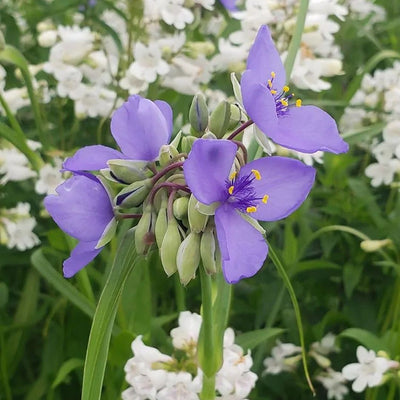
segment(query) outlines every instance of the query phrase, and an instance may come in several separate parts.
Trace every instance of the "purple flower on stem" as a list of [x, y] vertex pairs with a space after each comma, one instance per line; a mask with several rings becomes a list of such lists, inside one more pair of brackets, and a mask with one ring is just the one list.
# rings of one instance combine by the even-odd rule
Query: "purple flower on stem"
[[98, 247], [99, 242], [105, 232], [115, 221], [112, 205], [109, 196], [101, 183], [93, 175], [87, 174], [84, 175], [76, 175], [67, 180], [56, 189], [58, 195], [50, 195], [45, 198], [44, 203], [47, 210], [59, 227], [69, 235], [79, 240], [78, 244], [72, 251], [70, 256], [63, 264], [64, 277], [71, 277], [85, 266], [97, 256], [103, 247]]
[[251, 119], [263, 133], [282, 146], [305, 153], [312, 153], [320, 150], [336, 153], [342, 153], [348, 151], [348, 144], [340, 137], [336, 123], [331, 116], [316, 106], [302, 106], [300, 98], [294, 101], [294, 95], [285, 84], [286, 74], [278, 52], [273, 43], [270, 32], [266, 25], [259, 29], [257, 36], [248, 56], [247, 67], [241, 78], [241, 85], [244, 108]]
[[297, 160], [281, 157], [273, 157], [261, 158], [244, 165], [238, 172], [231, 172], [237, 149], [236, 143], [226, 140], [212, 140], [198, 139], [194, 143], [188, 158], [184, 164], [184, 173], [187, 184], [199, 202], [209, 205], [218, 201], [219, 204], [215, 212], [215, 221], [217, 236], [222, 257], [222, 267], [225, 278], [228, 283], [235, 283], [243, 278], [253, 276], [261, 267], [268, 253], [268, 247], [261, 232], [245, 219], [246, 215], [262, 221], [273, 221], [281, 219], [287, 216], [298, 208], [306, 198], [313, 184], [315, 176], [315, 170]]
[[153, 101], [143, 98], [138, 95], [133, 95], [119, 108], [115, 112], [111, 120], [111, 132], [122, 153], [107, 146], [97, 145], [84, 147], [76, 152], [74, 156], [67, 159], [63, 165], [63, 169], [75, 172], [84, 171], [99, 170], [107, 167], [107, 161], [114, 159], [125, 159], [149, 161], [153, 161], [158, 157], [161, 146], [168, 143], [170, 139], [172, 131], [172, 110], [168, 103], [159, 100]]

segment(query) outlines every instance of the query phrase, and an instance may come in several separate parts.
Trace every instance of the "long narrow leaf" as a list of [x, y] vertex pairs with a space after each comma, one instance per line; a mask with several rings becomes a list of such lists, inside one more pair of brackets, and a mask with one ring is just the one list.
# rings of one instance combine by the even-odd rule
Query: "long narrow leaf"
[[55, 288], [72, 303], [92, 319], [95, 311], [95, 306], [71, 284], [58, 272], [55, 270], [44, 255], [42, 249], [38, 249], [32, 254], [31, 259], [32, 264], [44, 279], [45, 279]]
[[134, 230], [132, 229], [126, 233], [120, 245], [109, 276], [103, 290], [94, 316], [89, 339], [86, 356], [83, 379], [82, 400], [100, 400], [102, 388], [111, 335], [117, 309], [126, 280], [135, 265], [137, 260], [134, 242]]

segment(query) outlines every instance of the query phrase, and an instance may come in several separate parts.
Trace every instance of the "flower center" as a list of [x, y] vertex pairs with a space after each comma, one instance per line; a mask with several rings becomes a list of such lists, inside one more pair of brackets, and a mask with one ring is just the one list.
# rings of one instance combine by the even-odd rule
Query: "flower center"
[[259, 171], [253, 168], [250, 173], [247, 175], [239, 177], [237, 172], [233, 172], [226, 181], [226, 185], [229, 196], [227, 201], [240, 211], [244, 213], [255, 213], [260, 202], [266, 204], [269, 196], [266, 194], [262, 197], [259, 198], [253, 185], [254, 180], [262, 180], [261, 175]]
[[275, 72], [271, 72], [271, 78], [267, 82], [268, 89], [269, 89], [275, 100], [276, 110], [278, 117], [284, 116], [287, 112], [289, 107], [294, 106], [301, 107], [302, 103], [301, 99], [297, 99], [294, 104], [289, 103], [293, 98], [295, 96], [294, 93], [289, 93], [290, 87], [285, 85], [280, 93], [275, 89], [274, 90], [273, 82], [276, 75]]

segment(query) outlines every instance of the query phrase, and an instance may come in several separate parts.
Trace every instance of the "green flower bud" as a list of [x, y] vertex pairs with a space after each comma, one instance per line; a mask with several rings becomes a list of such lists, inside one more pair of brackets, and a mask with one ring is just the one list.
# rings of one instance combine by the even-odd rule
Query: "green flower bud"
[[188, 208], [189, 198], [187, 197], [181, 197], [177, 199], [176, 199], [173, 204], [173, 211], [174, 215], [177, 219], [181, 220], [187, 216], [188, 212]]
[[189, 120], [192, 128], [197, 135], [197, 137], [199, 133], [203, 133], [206, 129], [208, 125], [208, 118], [209, 120], [208, 110], [204, 96], [201, 94], [196, 94], [193, 98], [189, 112]]
[[185, 48], [186, 51], [187, 49], [187, 55], [192, 58], [198, 58], [199, 55], [211, 56], [215, 51], [215, 46], [210, 42], [198, 41], [200, 42], [190, 42], [186, 43]]
[[159, 212], [158, 212], [155, 224], [155, 236], [158, 248], [160, 249], [166, 232], [167, 230], [168, 223], [167, 218], [167, 201], [164, 199], [161, 204], [161, 206]]
[[146, 161], [137, 161], [121, 159], [117, 159], [113, 160], [109, 160], [107, 163], [109, 167], [111, 172], [111, 176], [114, 176], [115, 179], [126, 183], [131, 183], [136, 182], [142, 180], [146, 178], [145, 171], [147, 163]]
[[192, 146], [194, 142], [197, 138], [193, 136], [183, 136], [181, 140], [181, 144], [182, 152], [186, 153], [188, 154], [191, 150]]
[[204, 139], [215, 140], [218, 138], [211, 132], [206, 132], [202, 137]]
[[196, 233], [204, 231], [205, 228], [208, 221], [208, 216], [203, 214], [198, 211], [197, 206], [198, 201], [197, 200], [192, 194], [190, 197], [188, 205], [188, 216], [189, 224], [191, 231]]
[[360, 243], [360, 248], [366, 252], [375, 252], [387, 246], [391, 246], [393, 243], [391, 239], [385, 239], [381, 240], [365, 240]]
[[144, 209], [143, 214], [136, 227], [135, 232], [135, 244], [136, 250], [138, 254], [146, 254], [148, 247], [152, 244], [149, 240], [149, 234], [152, 230], [152, 225], [154, 217], [152, 207], [149, 205]]
[[117, 194], [116, 199], [116, 205], [124, 208], [128, 208], [135, 207], [143, 203], [149, 192], [152, 186], [150, 178], [144, 180], [135, 182], [126, 187]]
[[214, 133], [218, 138], [222, 138], [225, 134], [227, 132], [231, 115], [231, 110], [230, 105], [226, 100], [220, 102], [216, 108], [211, 114], [210, 118], [209, 127], [210, 131]]
[[202, 263], [205, 269], [208, 274], [214, 274], [217, 272], [216, 253], [216, 244], [213, 229], [208, 229], [202, 234], [200, 246], [200, 251]]
[[330, 367], [331, 365], [331, 361], [326, 357], [316, 352], [312, 351], [310, 351], [309, 355], [312, 356], [319, 365], [320, 366], [325, 369]]
[[196, 271], [200, 262], [200, 246], [201, 234], [193, 232], [191, 232], [184, 240], [179, 247], [177, 255], [177, 266], [180, 279], [181, 283], [185, 286], [189, 283], [189, 281], [195, 277]]
[[171, 219], [168, 223], [167, 231], [164, 236], [160, 250], [160, 255], [162, 264], [167, 276], [170, 276], [177, 271], [177, 255], [178, 249], [181, 243], [181, 236], [179, 230], [178, 225], [175, 219]]
[[8, 235], [6, 230], [4, 226], [0, 225], [0, 244], [5, 245], [8, 243]]
[[164, 167], [170, 164], [172, 158], [176, 157], [179, 153], [176, 148], [172, 145], [162, 145], [160, 149], [159, 157], [160, 167]]
[[231, 104], [230, 106], [231, 116], [230, 114], [230, 119], [228, 127], [228, 130], [232, 130], [236, 128], [239, 124], [242, 116], [240, 108], [235, 104]]

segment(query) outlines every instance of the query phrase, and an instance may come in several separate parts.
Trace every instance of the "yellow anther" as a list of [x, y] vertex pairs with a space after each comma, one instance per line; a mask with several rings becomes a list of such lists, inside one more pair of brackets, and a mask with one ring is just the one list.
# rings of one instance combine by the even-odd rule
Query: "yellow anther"
[[230, 180], [234, 180], [237, 175], [237, 172], [235, 171], [231, 173], [229, 177]]
[[272, 82], [271, 79], [268, 79], [268, 85], [271, 89], [272, 86]]
[[272, 93], [270, 94], [276, 95], [277, 93], [277, 91], [273, 89], [269, 91]]
[[302, 103], [302, 100], [301, 99], [297, 99], [296, 102], [296, 107], [301, 107]]
[[249, 206], [251, 207], [247, 207], [246, 211], [249, 213], [253, 213], [257, 211], [257, 207], [253, 206]]
[[229, 194], [232, 195], [234, 188], [233, 184], [232, 187], [231, 185], [228, 189]]
[[266, 204], [269, 198], [269, 194], [268, 196], [267, 194], [263, 196], [262, 202], [265, 204]]
[[272, 71], [271, 73], [271, 77], [274, 78], [275, 78], [276, 74], [276, 73]]
[[288, 106], [288, 102], [286, 100], [282, 99], [280, 101], [283, 106], [287, 107]]
[[254, 175], [256, 179], [257, 180], [261, 180], [261, 175], [259, 171], [255, 169], [252, 169], [251, 171]]
[[286, 86], [286, 84], [283, 88], [283, 90], [285, 93], [289, 91], [290, 90], [289, 86]]

